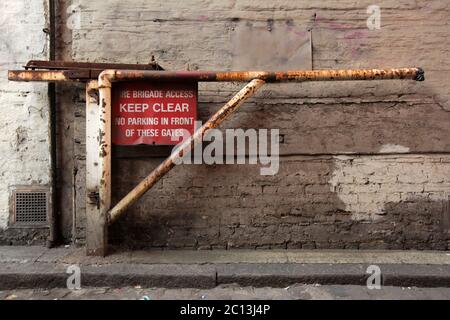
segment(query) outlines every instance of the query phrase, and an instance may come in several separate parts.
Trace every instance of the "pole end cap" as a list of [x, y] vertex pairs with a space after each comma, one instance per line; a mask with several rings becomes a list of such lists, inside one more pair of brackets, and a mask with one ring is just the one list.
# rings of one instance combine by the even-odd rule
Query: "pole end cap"
[[425, 76], [424, 73], [425, 73], [423, 69], [419, 67], [415, 77], [414, 80], [419, 81], [423, 81], [425, 80]]

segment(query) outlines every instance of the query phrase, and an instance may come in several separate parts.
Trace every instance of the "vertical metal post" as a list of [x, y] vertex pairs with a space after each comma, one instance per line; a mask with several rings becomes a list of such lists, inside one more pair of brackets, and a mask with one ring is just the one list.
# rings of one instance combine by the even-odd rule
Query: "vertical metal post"
[[88, 255], [103, 256], [107, 255], [107, 225], [103, 206], [103, 211], [100, 203], [101, 167], [101, 159], [100, 144], [102, 137], [100, 115], [101, 109], [99, 103], [98, 81], [94, 80], [87, 83], [86, 88], [86, 193], [86, 246]]
[[100, 209], [102, 217], [107, 220], [107, 214], [111, 206], [111, 168], [112, 146], [111, 132], [112, 112], [112, 85], [111, 78], [107, 72], [105, 72], [106, 76], [100, 76], [98, 80], [100, 112], [100, 127], [99, 138], [100, 144], [99, 148], [100, 166]]

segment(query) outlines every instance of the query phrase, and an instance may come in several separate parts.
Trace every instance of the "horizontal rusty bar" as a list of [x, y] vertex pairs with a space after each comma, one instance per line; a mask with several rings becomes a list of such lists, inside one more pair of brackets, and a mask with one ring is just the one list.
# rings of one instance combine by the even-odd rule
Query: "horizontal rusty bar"
[[[122, 64], [100, 63], [67, 62], [63, 61], [49, 61], [31, 60], [23, 67], [27, 70], [14, 70], [8, 72], [8, 78], [12, 81], [45, 81], [49, 82], [64, 81], [86, 81], [94, 79], [98, 79], [98, 77], [104, 70], [111, 69], [127, 69], [152, 71], [159, 70], [163, 70], [163, 68], [154, 62], [146, 65], [138, 64]], [[46, 70], [35, 70], [37, 69], [48, 69]]]
[[[264, 80], [266, 82], [294, 82], [317, 81], [337, 81], [360, 80], [379, 80], [406, 79], [420, 81], [424, 81], [424, 71], [420, 68], [398, 68], [396, 69], [368, 69], [346, 70], [324, 70], [302, 71], [271, 72], [261, 71], [220, 72], [204, 71], [162, 71], [140, 70], [106, 70], [110, 73], [114, 73], [114, 81], [149, 80], [156, 80], [160, 81], [169, 80], [182, 80], [204, 82], [248, 82], [254, 79]], [[61, 71], [9, 71], [8, 78], [13, 81], [81, 81], [95, 78], [100, 74], [99, 70], [65, 70]]]
[[91, 75], [89, 70], [76, 70], [54, 71], [30, 71], [14, 70], [12, 71], [8, 71], [8, 79], [12, 81], [42, 81], [47, 82], [70, 81], [74, 81], [85, 80], [90, 79]]
[[98, 79], [99, 75], [105, 70], [103, 69], [75, 69], [71, 70], [54, 70], [50, 71], [46, 70], [18, 70], [8, 71], [8, 79], [11, 81], [36, 81], [51, 82], [55, 82], [62, 81], [60, 82], [79, 81], [88, 81]]
[[197, 81], [202, 82], [247, 82], [257, 78], [266, 82], [293, 82], [316, 81], [335, 81], [358, 80], [374, 80], [407, 79], [419, 81], [424, 81], [424, 71], [420, 68], [397, 68], [393, 69], [367, 69], [345, 70], [325, 70], [273, 72], [257, 71], [220, 72], [204, 71], [148, 71], [126, 70], [115, 70], [114, 81], [122, 81], [142, 79], [151, 80], [172, 80], [176, 79]]
[[8, 79], [11, 81], [28, 81], [55, 82], [62, 81], [60, 82], [79, 81], [86, 81], [98, 79], [99, 75], [105, 70], [103, 69], [84, 69], [62, 70], [55, 70], [57, 69], [49, 71], [47, 70], [14, 70], [8, 72]]
[[31, 60], [23, 67], [26, 69], [37, 69], [60, 70], [75, 70], [82, 69], [97, 70], [116, 69], [149, 70], [164, 70], [160, 65], [155, 62], [151, 62], [148, 64], [132, 64], [110, 63], [96, 63], [82, 62], [60, 61], [53, 61]]

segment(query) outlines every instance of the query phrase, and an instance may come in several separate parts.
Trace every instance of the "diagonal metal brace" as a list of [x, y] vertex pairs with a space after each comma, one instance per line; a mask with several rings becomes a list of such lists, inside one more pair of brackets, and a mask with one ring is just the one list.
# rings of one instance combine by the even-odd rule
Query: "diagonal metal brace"
[[180, 159], [194, 149], [195, 146], [202, 141], [205, 134], [208, 130], [218, 127], [223, 121], [240, 107], [246, 99], [252, 96], [259, 88], [265, 84], [264, 80], [254, 79], [243, 88], [227, 103], [220, 109], [200, 128], [191, 136], [182, 143], [174, 152], [130, 192], [113, 208], [109, 211], [107, 221], [111, 224], [133, 204], [151, 188], [166, 174], [177, 164]]

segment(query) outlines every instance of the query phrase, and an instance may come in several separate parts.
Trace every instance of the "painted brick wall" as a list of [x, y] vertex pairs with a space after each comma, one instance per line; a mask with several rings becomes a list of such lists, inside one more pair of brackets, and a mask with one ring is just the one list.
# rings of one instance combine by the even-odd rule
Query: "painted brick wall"
[[0, 243], [19, 243], [45, 240], [45, 233], [26, 230], [19, 231], [5, 230], [8, 224], [9, 214], [9, 197], [11, 187], [17, 185], [30, 185], [35, 184], [46, 185], [50, 183], [50, 171], [48, 135], [48, 117], [47, 84], [9, 82], [7, 78], [7, 70], [20, 68], [30, 59], [48, 59], [48, 44], [47, 37], [43, 30], [46, 26], [46, 0], [30, 1], [16, 0], [18, 1], [1, 1], [0, 6], [0, 104], [2, 109], [0, 115]]
[[[111, 230], [111, 242], [139, 247], [182, 248], [332, 248], [449, 249], [448, 223], [449, 219], [448, 200], [450, 189], [450, 102], [448, 88], [450, 74], [449, 35], [450, 3], [445, 0], [420, 1], [305, 1], [143, 1], [112, 0], [107, 3], [84, 1], [66, 1], [61, 11], [65, 21], [78, 21], [77, 28], [62, 28], [61, 58], [80, 61], [146, 63], [153, 57], [168, 70], [200, 69], [205, 70], [224, 69], [346, 68], [420, 66], [426, 70], [427, 82], [362, 82], [267, 85], [221, 128], [277, 128], [284, 137], [279, 175], [271, 177], [261, 177], [257, 166], [179, 166], [142, 199]], [[84, 235], [84, 118], [83, 91], [66, 89], [62, 98], [65, 156], [68, 168], [77, 167], [77, 237], [82, 243]], [[114, 197], [116, 202], [163, 159], [145, 159], [115, 159], [113, 166]], [[199, 118], [205, 120], [240, 87], [235, 84], [200, 84]], [[62, 199], [67, 231], [71, 228], [71, 168], [64, 172], [66, 191]], [[381, 7], [381, 30], [368, 30], [366, 23], [368, 6], [373, 4]], [[308, 51], [311, 36], [313, 51]]]

